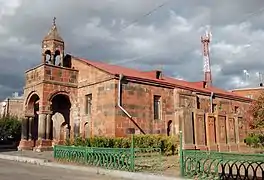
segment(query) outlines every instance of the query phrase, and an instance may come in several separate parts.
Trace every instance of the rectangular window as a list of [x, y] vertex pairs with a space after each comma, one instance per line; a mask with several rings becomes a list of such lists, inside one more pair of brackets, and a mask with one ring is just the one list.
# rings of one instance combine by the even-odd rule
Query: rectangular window
[[85, 96], [85, 112], [87, 115], [91, 115], [92, 105], [92, 94], [89, 94]]
[[235, 114], [239, 113], [239, 108], [240, 107], [236, 106], [234, 108], [235, 113], [234, 111]]
[[218, 112], [217, 111], [217, 104], [213, 104], [212, 109], [212, 113]]
[[127, 134], [135, 134], [135, 128], [127, 128], [126, 133]]
[[198, 97], [196, 97], [197, 101], [197, 109], [200, 109], [201, 107], [200, 98]]
[[154, 119], [156, 120], [160, 120], [161, 118], [161, 97], [160, 96], [156, 96], [155, 94], [154, 99]]

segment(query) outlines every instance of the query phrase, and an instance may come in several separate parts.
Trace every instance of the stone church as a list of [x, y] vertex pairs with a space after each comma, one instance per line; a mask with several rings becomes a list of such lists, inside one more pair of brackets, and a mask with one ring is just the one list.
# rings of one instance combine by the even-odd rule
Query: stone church
[[24, 119], [22, 125], [22, 138], [18, 150], [31, 149], [39, 151], [52, 149], [53, 145], [63, 143], [66, 138], [73, 138], [77, 136], [88, 137], [99, 136], [122, 137], [132, 133], [137, 134], [165, 134], [169, 136], [177, 135], [181, 129], [183, 133], [184, 148], [191, 148], [224, 151], [237, 151], [242, 147], [247, 127], [245, 116], [246, 110], [252, 100], [208, 85], [204, 81], [198, 82], [189, 82], [168, 77], [164, 75], [162, 71], [156, 70], [146, 72], [137, 70], [84, 59], [65, 53], [65, 43], [60, 35], [55, 22], [42, 42], [42, 58], [39, 65], [30, 69], [25, 72], [24, 103]]

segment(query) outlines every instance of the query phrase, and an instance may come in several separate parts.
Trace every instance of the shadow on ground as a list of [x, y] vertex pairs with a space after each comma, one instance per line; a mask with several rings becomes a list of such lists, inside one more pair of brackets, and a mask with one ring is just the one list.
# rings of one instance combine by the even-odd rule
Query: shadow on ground
[[17, 151], [17, 148], [1, 148], [0, 146], [0, 153], [3, 152], [10, 152]]

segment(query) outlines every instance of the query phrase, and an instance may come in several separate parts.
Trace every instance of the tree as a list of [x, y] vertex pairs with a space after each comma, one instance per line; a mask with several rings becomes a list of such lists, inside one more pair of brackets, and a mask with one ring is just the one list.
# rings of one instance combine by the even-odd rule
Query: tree
[[251, 116], [249, 120], [251, 128], [256, 129], [263, 129], [264, 127], [264, 92], [262, 93], [261, 93], [257, 100], [253, 101], [249, 109], [249, 112], [248, 112]]
[[5, 141], [11, 140], [14, 141], [19, 141], [21, 137], [21, 122], [17, 117], [13, 117], [9, 116], [11, 117], [6, 117], [0, 118], [0, 140]]

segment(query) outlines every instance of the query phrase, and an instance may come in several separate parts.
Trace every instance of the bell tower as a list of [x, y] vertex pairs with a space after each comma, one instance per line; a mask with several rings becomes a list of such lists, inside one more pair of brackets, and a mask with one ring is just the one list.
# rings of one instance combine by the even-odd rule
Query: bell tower
[[49, 64], [59, 66], [63, 66], [64, 50], [64, 42], [59, 33], [56, 24], [56, 17], [53, 18], [53, 23], [51, 28], [47, 35], [44, 38], [42, 42], [42, 63], [47, 64]]

